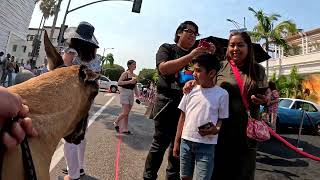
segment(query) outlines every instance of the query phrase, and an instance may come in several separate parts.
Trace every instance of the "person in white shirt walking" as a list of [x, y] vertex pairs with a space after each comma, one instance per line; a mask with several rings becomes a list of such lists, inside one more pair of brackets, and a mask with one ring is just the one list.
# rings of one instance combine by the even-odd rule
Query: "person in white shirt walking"
[[228, 118], [229, 106], [229, 96], [227, 91], [215, 85], [216, 81], [216, 75], [220, 68], [220, 63], [216, 56], [211, 54], [206, 54], [197, 57], [193, 60], [194, 66], [194, 72], [193, 74], [197, 85], [192, 90], [189, 94], [184, 95], [178, 107], [181, 111], [173, 151], [173, 156], [178, 158], [180, 155], [180, 176], [182, 180], [192, 180], [194, 169], [196, 169], [196, 180], [206, 180], [211, 179], [214, 165], [214, 150], [217, 143], [218, 135], [221, 124], [224, 119]]

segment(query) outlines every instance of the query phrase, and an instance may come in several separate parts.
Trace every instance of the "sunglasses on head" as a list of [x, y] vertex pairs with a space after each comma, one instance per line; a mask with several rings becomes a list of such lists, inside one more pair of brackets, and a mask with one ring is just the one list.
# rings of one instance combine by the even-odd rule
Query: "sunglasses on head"
[[185, 32], [191, 35], [197, 36], [201, 35], [200, 34], [196, 32], [191, 29], [185, 28], [187, 29], [182, 30]]

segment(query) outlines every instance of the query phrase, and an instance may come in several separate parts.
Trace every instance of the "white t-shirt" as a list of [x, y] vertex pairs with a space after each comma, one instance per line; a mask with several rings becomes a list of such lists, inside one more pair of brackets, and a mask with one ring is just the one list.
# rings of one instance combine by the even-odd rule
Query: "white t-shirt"
[[211, 88], [203, 88], [199, 86], [194, 87], [190, 93], [186, 95], [184, 95], [178, 107], [180, 109], [185, 113], [185, 120], [182, 134], [182, 138], [189, 141], [207, 144], [217, 144], [218, 135], [201, 136], [198, 131], [198, 127], [207, 123], [211, 121], [215, 126], [219, 118], [220, 119], [228, 118], [229, 114], [229, 96], [228, 92], [219, 86], [215, 86]]

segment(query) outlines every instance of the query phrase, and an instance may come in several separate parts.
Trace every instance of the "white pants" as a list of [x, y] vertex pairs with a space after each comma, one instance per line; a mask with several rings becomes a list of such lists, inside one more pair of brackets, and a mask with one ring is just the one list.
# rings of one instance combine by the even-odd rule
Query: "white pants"
[[80, 169], [84, 169], [84, 165], [83, 167], [84, 161], [84, 156], [86, 144], [86, 139], [83, 139], [79, 145], [76, 145], [71, 143], [65, 142], [64, 147], [64, 155], [67, 166], [68, 171], [68, 175], [73, 179], [77, 179], [80, 178]]

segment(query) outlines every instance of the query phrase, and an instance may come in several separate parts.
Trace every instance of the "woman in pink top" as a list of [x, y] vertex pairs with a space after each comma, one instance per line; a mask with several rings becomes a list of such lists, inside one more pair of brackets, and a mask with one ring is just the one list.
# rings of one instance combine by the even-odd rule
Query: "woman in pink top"
[[276, 84], [274, 82], [270, 81], [269, 82], [269, 87], [271, 91], [271, 98], [269, 104], [269, 109], [268, 109], [270, 114], [271, 122], [271, 126], [275, 131], [276, 127], [277, 113], [278, 109], [279, 93], [276, 87]]

